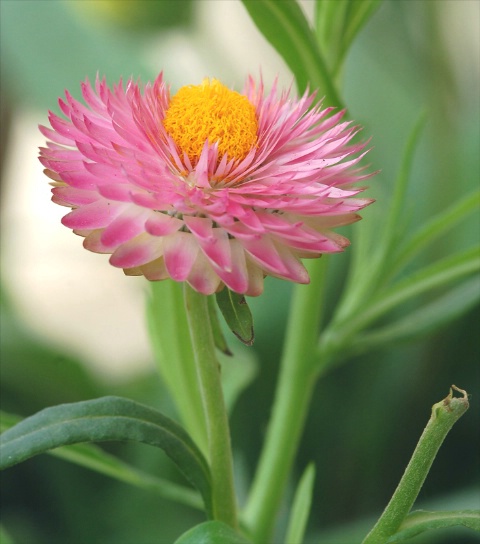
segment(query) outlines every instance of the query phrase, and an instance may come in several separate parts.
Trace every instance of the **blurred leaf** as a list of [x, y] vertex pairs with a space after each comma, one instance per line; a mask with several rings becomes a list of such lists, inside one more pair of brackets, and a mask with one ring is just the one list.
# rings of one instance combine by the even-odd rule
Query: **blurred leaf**
[[388, 539], [387, 543], [392, 544], [405, 541], [427, 530], [445, 528], [455, 526], [464, 526], [480, 533], [480, 510], [464, 510], [462, 511], [437, 512], [421, 511], [416, 511], [409, 514], [405, 519], [397, 533]]
[[451, 207], [427, 221], [399, 250], [391, 266], [394, 270], [398, 270], [405, 264], [423, 248], [441, 235], [449, 230], [458, 222], [464, 219], [471, 213], [480, 207], [480, 191], [477, 190], [452, 205]]
[[317, 36], [323, 52], [327, 59], [334, 75], [340, 72], [347, 53], [355, 37], [380, 5], [381, 0], [317, 0], [315, 17]]
[[141, 54], [143, 43], [138, 36], [129, 36], [122, 32], [107, 32], [97, 26], [97, 21], [80, 17], [70, 5], [84, 3], [44, 0], [21, 0], [1, 3], [2, 77], [10, 96], [15, 99], [21, 98], [31, 104], [52, 107], [56, 104], [56, 99], [67, 87], [73, 94], [76, 88], [80, 95], [80, 83], [87, 75], [93, 81], [97, 72], [107, 75], [110, 82], [131, 76], [151, 77], [150, 71], [143, 66]]
[[289, 518], [289, 522], [285, 542], [288, 543], [296, 543], [300, 544], [303, 540], [307, 524], [311, 506], [313, 489], [315, 478], [315, 465], [311, 462], [305, 470], [301, 478], [295, 493], [292, 507]]
[[175, 544], [250, 544], [250, 542], [226, 524], [218, 521], [209, 521], [196, 526], [185, 533], [178, 539], [175, 542]]
[[352, 348], [355, 352], [368, 350], [375, 346], [384, 346], [393, 342], [408, 341], [432, 333], [461, 316], [474, 307], [480, 300], [480, 277], [475, 277], [453, 288], [444, 295], [412, 312], [399, 320], [385, 327], [360, 334], [358, 339], [354, 341]]
[[216, 294], [216, 300], [228, 326], [239, 340], [248, 346], [252, 345], [254, 341], [254, 337], [253, 318], [248, 305], [244, 296], [233, 292], [229, 288], [225, 288]]
[[406, 144], [399, 172], [394, 185], [394, 192], [391, 205], [388, 209], [386, 216], [382, 218], [385, 224], [383, 228], [380, 241], [375, 242], [371, 237], [372, 233], [378, 239], [379, 232], [370, 228], [358, 230], [361, 236], [360, 244], [354, 244], [353, 261], [350, 271], [347, 285], [340, 304], [335, 315], [335, 321], [339, 321], [355, 313], [358, 307], [363, 304], [387, 277], [389, 273], [391, 264], [391, 256], [398, 246], [398, 240], [402, 235], [405, 225], [401, 224], [405, 207], [405, 197], [410, 177], [414, 157], [425, 122], [425, 115], [422, 114], [413, 127]]
[[299, 91], [303, 93], [307, 88], [314, 89], [319, 89], [319, 98], [324, 94], [327, 105], [341, 107], [342, 102], [338, 95], [317, 44], [316, 39], [303, 12], [295, 0], [241, 0], [258, 28], [282, 57], [294, 74]]
[[227, 411], [231, 413], [241, 393], [252, 383], [258, 372], [258, 364], [255, 352], [246, 348], [240, 344], [236, 346], [234, 357], [220, 356], [219, 361], [222, 367], [221, 375], [223, 390]]
[[61, 446], [94, 441], [110, 441], [114, 440], [142, 442], [163, 449], [186, 477], [202, 494], [207, 512], [211, 513], [211, 489], [209, 468], [203, 456], [187, 433], [177, 424], [157, 411], [128, 399], [116, 397], [103, 397], [103, 398], [47, 408], [15, 425], [0, 436], [0, 469], [6, 468], [33, 456]]
[[183, 289], [181, 284], [171, 281], [150, 282], [151, 295], [147, 305], [147, 320], [150, 339], [159, 371], [171, 394], [181, 417], [182, 422], [197, 444], [203, 452], [208, 451], [207, 440], [207, 434], [202, 400], [196, 379], [196, 371], [187, 318], [184, 304]]
[[14, 544], [14, 542], [10, 535], [6, 532], [5, 528], [1, 525], [0, 526], [0, 544]]
[[215, 299], [212, 295], [207, 298], [210, 320], [212, 328], [212, 332], [216, 348], [221, 352], [226, 355], [233, 355], [228, 346], [219, 321]]
[[93, 2], [69, 2], [69, 6], [85, 16], [87, 20], [100, 20], [129, 29], [144, 32], [149, 29], [166, 28], [191, 23], [193, 0], [155, 0], [97, 0]]
[[359, 330], [384, 314], [408, 300], [425, 292], [455, 281], [480, 270], [480, 252], [478, 248], [472, 248], [448, 257], [422, 269], [396, 284], [391, 288], [379, 296], [356, 318], [352, 319], [348, 326], [354, 329]]
[[[61, 447], [47, 452], [54, 456], [100, 473], [118, 480], [156, 493], [164, 498], [184, 504], [197, 509], [203, 509], [203, 505], [198, 493], [189, 488], [179, 485], [167, 480], [153, 476], [133, 467], [92, 444], [78, 444]], [[0, 432], [7, 430], [22, 420], [21, 417], [4, 412], [0, 412]]]

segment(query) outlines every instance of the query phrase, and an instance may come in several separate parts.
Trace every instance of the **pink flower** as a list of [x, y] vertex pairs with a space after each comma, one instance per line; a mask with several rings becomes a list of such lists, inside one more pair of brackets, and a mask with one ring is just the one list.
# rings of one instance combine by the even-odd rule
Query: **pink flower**
[[186, 281], [200, 293], [212, 294], [224, 285], [236, 292], [256, 296], [262, 292], [264, 276], [268, 275], [308, 284], [309, 278], [301, 260], [344, 250], [349, 241], [329, 229], [359, 220], [356, 212], [368, 204], [369, 199], [351, 198], [362, 190], [351, 185], [368, 177], [357, 165], [365, 153], [365, 143], [350, 143], [359, 128], [341, 120], [344, 113], [321, 108], [308, 93], [298, 99], [289, 98], [288, 91], [277, 96], [276, 86], [268, 93], [250, 77], [242, 94], [230, 90], [216, 80], [205, 80], [201, 85], [183, 87], [172, 98], [161, 74], [153, 84], [148, 83], [143, 90], [131, 79], [124, 88], [122, 82], [111, 90], [104, 81], [97, 78], [94, 89], [87, 79], [82, 85], [83, 105], [66, 92], [66, 100], [58, 100], [66, 120], [50, 112], [51, 129], [43, 126], [39, 128], [48, 139], [47, 147], [40, 150], [40, 159], [53, 183], [53, 202], [72, 208], [61, 222], [85, 238], [84, 247], [94, 252], [111, 254], [110, 263], [131, 275], [143, 275], [150, 280], [172, 279], [179, 282]]

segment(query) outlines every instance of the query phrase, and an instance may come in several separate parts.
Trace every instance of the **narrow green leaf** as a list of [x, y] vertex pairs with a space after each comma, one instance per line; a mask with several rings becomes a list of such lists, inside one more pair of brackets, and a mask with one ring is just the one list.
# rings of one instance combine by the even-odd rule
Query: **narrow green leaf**
[[185, 476], [200, 492], [203, 498], [207, 512], [211, 513], [211, 496], [210, 473], [208, 466], [203, 456], [188, 434], [177, 424], [157, 411], [128, 399], [116, 397], [105, 397], [98, 399], [57, 406], [45, 409], [15, 425], [0, 436], [0, 470], [23, 461], [33, 456], [62, 446], [88, 442], [120, 440], [140, 442], [160, 448], [170, 457]]
[[406, 517], [399, 529], [393, 536], [388, 539], [387, 544], [395, 544], [409, 539], [427, 530], [445, 528], [456, 526], [463, 526], [478, 532], [480, 532], [480, 510], [469, 510], [455, 511], [437, 512], [423, 511], [419, 510], [411, 513]]
[[328, 60], [329, 66], [335, 76], [341, 71], [346, 55], [355, 37], [380, 5], [381, 0], [317, 0], [316, 5], [315, 21], [317, 36], [323, 53]]
[[362, 313], [345, 325], [345, 331], [358, 332], [389, 311], [410, 299], [423, 293], [461, 279], [480, 270], [480, 252], [478, 248], [472, 248], [441, 260], [422, 269], [396, 284], [392, 288], [378, 296]]
[[382, 1], [383, 0], [349, 0], [349, 5], [346, 19], [345, 20], [344, 31], [342, 35], [342, 43], [339, 57], [337, 60], [337, 64], [335, 72], [340, 68], [349, 49], [355, 38], [360, 31], [379, 7]]
[[254, 341], [254, 337], [253, 318], [251, 312], [244, 296], [231, 291], [227, 288], [225, 288], [216, 295], [217, 302], [227, 324], [232, 332], [245, 344], [251, 346]]
[[[382, 233], [372, 230], [373, 222], [367, 223], [355, 231], [362, 237], [354, 243], [353, 259], [343, 296], [335, 314], [334, 321], [338, 323], [358, 313], [358, 309], [365, 304], [390, 275], [390, 267], [393, 254], [398, 246], [406, 225], [402, 224], [403, 212], [405, 208], [405, 198], [415, 153], [425, 121], [425, 115], [422, 114], [413, 127], [406, 144], [397, 178], [394, 185], [394, 192], [391, 205], [385, 218], [380, 218], [385, 225]], [[375, 239], [371, 238], [374, 233]]]
[[292, 543], [296, 543], [300, 544], [303, 540], [306, 528], [311, 506], [313, 489], [315, 477], [315, 467], [313, 463], [310, 463], [305, 470], [301, 478], [295, 493], [287, 531], [285, 540], [286, 544]]
[[[122, 482], [136, 486], [145, 490], [152, 491], [165, 498], [197, 509], [202, 510], [203, 504], [199, 494], [190, 488], [151, 475], [135, 468], [93, 444], [78, 444], [62, 447], [52, 450], [46, 453], [89, 469]], [[0, 433], [12, 427], [23, 419], [18, 416], [4, 412], [0, 412]]]
[[168, 388], [178, 410], [181, 422], [205, 455], [208, 450], [207, 430], [201, 394], [198, 387], [194, 357], [184, 302], [182, 284], [171, 281], [150, 282], [151, 293], [147, 305], [147, 319], [149, 334], [159, 372]]
[[320, 89], [319, 98], [325, 95], [326, 104], [341, 107], [342, 102], [338, 95], [318, 46], [314, 35], [304, 14], [295, 0], [242, 0], [253, 21], [266, 38], [283, 58], [294, 74], [299, 91], [304, 92], [307, 88], [314, 89]]
[[480, 302], [480, 277], [474, 277], [453, 288], [449, 292], [430, 303], [415, 310], [399, 320], [387, 326], [368, 332], [360, 334], [353, 344], [352, 351], [363, 352], [375, 346], [383, 346], [396, 342], [408, 341], [432, 333], [461, 316]]
[[213, 336], [214, 337], [215, 347], [225, 355], [231, 356], [232, 354], [228, 346], [219, 321], [216, 305], [215, 299], [212, 295], [207, 298], [208, 303], [208, 307]]
[[247, 540], [244, 536], [240, 534], [224, 523], [217, 521], [208, 521], [196, 526], [185, 533], [178, 539], [176, 540], [174, 544], [251, 544], [251, 541]]
[[454, 203], [451, 207], [432, 218], [417, 231], [399, 250], [391, 267], [393, 272], [401, 269], [407, 263], [423, 248], [430, 243], [437, 239], [444, 233], [449, 231], [455, 224], [464, 219], [471, 213], [478, 210], [480, 206], [480, 191], [475, 191], [458, 202]]

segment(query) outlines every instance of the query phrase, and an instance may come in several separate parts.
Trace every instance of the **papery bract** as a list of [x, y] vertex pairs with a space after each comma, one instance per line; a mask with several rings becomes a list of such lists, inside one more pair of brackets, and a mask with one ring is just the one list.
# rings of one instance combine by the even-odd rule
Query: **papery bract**
[[353, 198], [362, 190], [352, 185], [368, 177], [357, 165], [366, 152], [364, 143], [350, 143], [359, 128], [341, 120], [345, 112], [314, 105], [315, 95], [306, 93], [299, 99], [289, 98], [289, 92], [277, 93], [276, 85], [266, 94], [262, 81], [257, 85], [251, 77], [247, 81], [242, 95], [228, 89], [216, 80], [206, 80], [199, 86], [182, 88], [173, 98], [160, 73], [153, 84], [148, 83], [144, 88], [132, 80], [110, 88], [98, 77], [93, 88], [87, 79], [82, 85], [83, 105], [66, 92], [66, 100], [58, 100], [65, 119], [50, 112], [51, 128], [39, 127], [49, 141], [40, 151], [40, 159], [53, 183], [53, 202], [73, 208], [61, 222], [85, 238], [84, 247], [94, 252], [111, 254], [110, 263], [131, 275], [143, 275], [150, 280], [172, 279], [179, 282], [186, 281], [200, 293], [212, 294], [224, 285], [236, 292], [254, 296], [262, 293], [264, 277], [268, 275], [308, 284], [309, 278], [301, 260], [343, 250], [349, 241], [330, 229], [359, 220], [357, 212], [369, 203], [369, 199]]

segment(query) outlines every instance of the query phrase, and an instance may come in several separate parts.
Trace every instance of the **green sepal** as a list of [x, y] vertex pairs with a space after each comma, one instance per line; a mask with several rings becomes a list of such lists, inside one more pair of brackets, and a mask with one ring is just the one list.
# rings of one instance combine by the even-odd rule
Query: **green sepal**
[[207, 298], [208, 304], [208, 308], [210, 320], [215, 346], [219, 351], [226, 355], [232, 356], [232, 353], [228, 346], [227, 342], [223, 333], [218, 316], [216, 305], [214, 297], [210, 296]]
[[216, 294], [216, 299], [221, 312], [224, 317], [226, 322], [230, 329], [240, 341], [249, 346], [253, 345], [254, 337], [253, 318], [249, 307], [244, 296], [236, 293], [225, 287], [223, 290]]
[[196, 526], [185, 533], [178, 539], [176, 540], [174, 544], [251, 544], [251, 541], [247, 540], [246, 538], [224, 523], [217, 521], [208, 521]]

